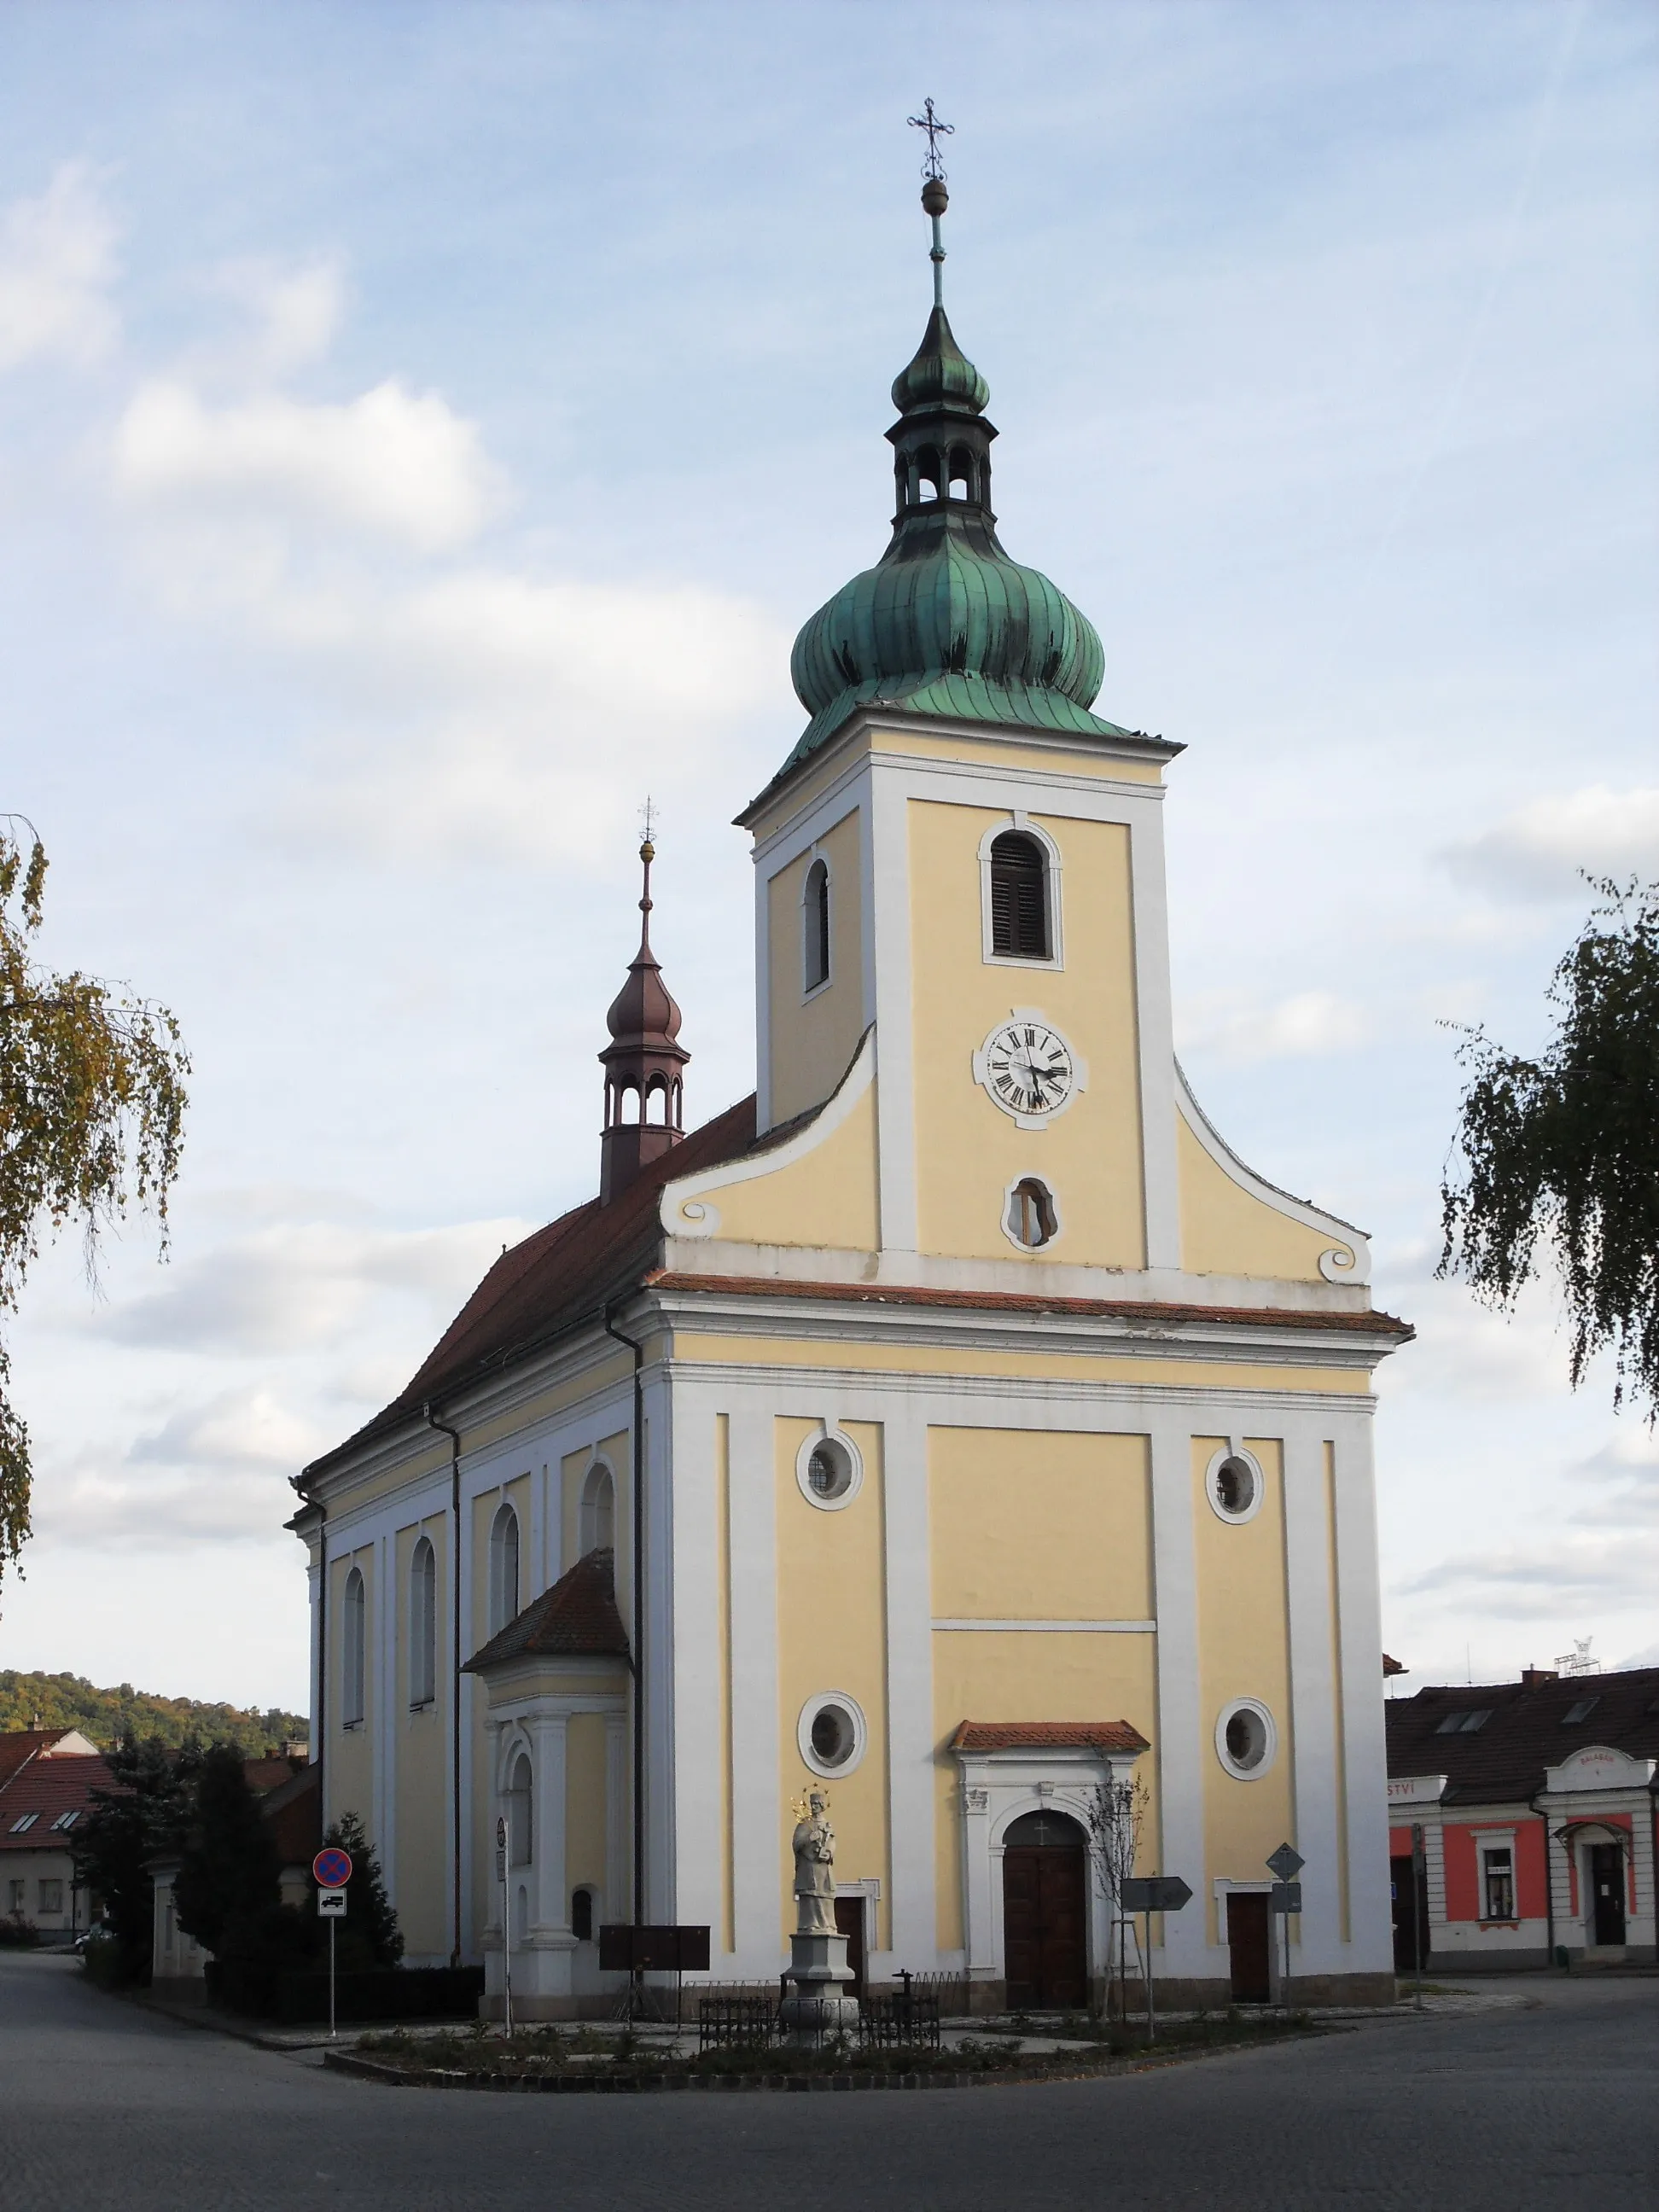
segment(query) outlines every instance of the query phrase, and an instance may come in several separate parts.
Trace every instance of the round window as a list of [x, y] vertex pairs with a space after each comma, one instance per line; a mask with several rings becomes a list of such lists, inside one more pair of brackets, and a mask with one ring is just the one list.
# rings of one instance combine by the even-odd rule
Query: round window
[[1219, 1716], [1216, 1733], [1216, 1748], [1223, 1766], [1237, 1779], [1253, 1779], [1267, 1771], [1276, 1751], [1276, 1729], [1267, 1708], [1250, 1698], [1231, 1702]]
[[1207, 1470], [1206, 1492], [1212, 1509], [1219, 1518], [1229, 1522], [1242, 1522], [1253, 1519], [1260, 1509], [1266, 1491], [1261, 1469], [1255, 1456], [1241, 1449], [1224, 1449], [1215, 1455]]
[[848, 1438], [827, 1429], [805, 1441], [797, 1460], [797, 1480], [804, 1496], [814, 1505], [834, 1510], [848, 1504], [859, 1490], [862, 1471], [859, 1454]]
[[825, 1777], [844, 1774], [855, 1767], [863, 1756], [866, 1738], [865, 1718], [856, 1701], [842, 1692], [827, 1692], [812, 1698], [802, 1710], [798, 1726], [798, 1742], [804, 1761], [812, 1771]]

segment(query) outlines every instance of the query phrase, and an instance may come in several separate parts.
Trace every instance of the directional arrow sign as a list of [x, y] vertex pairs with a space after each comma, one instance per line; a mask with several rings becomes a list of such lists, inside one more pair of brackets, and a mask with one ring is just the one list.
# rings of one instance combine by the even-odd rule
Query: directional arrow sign
[[1121, 1908], [1127, 1912], [1150, 1911], [1169, 1912], [1180, 1911], [1193, 1895], [1190, 1887], [1179, 1876], [1155, 1876], [1123, 1880], [1121, 1889]]
[[1280, 1883], [1290, 1882], [1300, 1871], [1305, 1863], [1304, 1857], [1286, 1840], [1265, 1862]]

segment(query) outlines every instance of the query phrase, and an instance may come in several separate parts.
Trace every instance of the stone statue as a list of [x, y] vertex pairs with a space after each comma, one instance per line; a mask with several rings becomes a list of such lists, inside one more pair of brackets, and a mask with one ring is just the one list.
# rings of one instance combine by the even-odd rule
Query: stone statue
[[835, 1832], [826, 1816], [826, 1798], [822, 1792], [814, 1789], [810, 1794], [807, 1816], [798, 1823], [792, 1836], [794, 1863], [793, 1892], [798, 1904], [797, 1933], [808, 1936], [836, 1933], [834, 1877]]

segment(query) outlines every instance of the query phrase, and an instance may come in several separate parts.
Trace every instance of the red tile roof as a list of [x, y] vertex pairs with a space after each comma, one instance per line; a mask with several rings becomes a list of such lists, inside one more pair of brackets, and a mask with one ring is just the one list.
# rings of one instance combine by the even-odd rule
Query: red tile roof
[[[1388, 1768], [1391, 1778], [1446, 1774], [1445, 1803], [1486, 1804], [1525, 1800], [1544, 1787], [1546, 1767], [1559, 1765], [1574, 1752], [1589, 1745], [1605, 1745], [1641, 1759], [1659, 1758], [1659, 1668], [1643, 1668], [1518, 1683], [1425, 1688], [1411, 1698], [1385, 1702]], [[1484, 1711], [1489, 1717], [1476, 1730], [1441, 1732], [1443, 1722]], [[1568, 1722], [1567, 1714], [1588, 1705], [1581, 1717]]]
[[919, 1306], [995, 1312], [1042, 1313], [1090, 1318], [1114, 1318], [1167, 1326], [1194, 1322], [1257, 1324], [1340, 1333], [1392, 1335], [1406, 1341], [1416, 1334], [1413, 1326], [1379, 1310], [1224, 1307], [1147, 1301], [1106, 1300], [1036, 1294], [941, 1290], [903, 1285], [707, 1275], [660, 1272], [644, 1277], [646, 1285], [657, 1289]]
[[961, 1723], [951, 1740], [951, 1749], [960, 1751], [981, 1751], [1054, 1748], [1082, 1748], [1136, 1753], [1148, 1748], [1148, 1740], [1126, 1721], [1088, 1723]]
[[629, 1657], [629, 1645], [614, 1596], [615, 1553], [608, 1547], [589, 1553], [488, 1642], [465, 1666], [464, 1671], [477, 1671], [519, 1656], [579, 1656]]
[[[94, 1790], [108, 1790], [115, 1783], [105, 1758], [96, 1754], [36, 1758], [14, 1774], [0, 1790], [0, 1850], [69, 1849], [74, 1831], [54, 1828], [53, 1823], [68, 1813], [84, 1818]], [[14, 1823], [30, 1813], [39, 1815], [21, 1833], [13, 1833]]]
[[0, 1735], [0, 1790], [5, 1785], [22, 1767], [46, 1750], [68, 1731], [30, 1729]]
[[[609, 1302], [638, 1285], [656, 1264], [663, 1241], [658, 1206], [662, 1186], [670, 1180], [708, 1169], [755, 1149], [755, 1100], [751, 1095], [653, 1162], [609, 1206], [592, 1199], [528, 1237], [497, 1260], [406, 1388], [361, 1431], [306, 1468], [306, 1478], [319, 1474], [368, 1441], [418, 1414], [428, 1401], [438, 1409], [447, 1395], [536, 1351], [577, 1322], [599, 1319]], [[769, 1131], [762, 1148], [770, 1149], [779, 1133]]]

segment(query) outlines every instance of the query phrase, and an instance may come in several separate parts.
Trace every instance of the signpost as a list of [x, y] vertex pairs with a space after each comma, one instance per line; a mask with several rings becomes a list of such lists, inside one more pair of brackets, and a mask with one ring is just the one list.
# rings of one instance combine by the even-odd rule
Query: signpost
[[1423, 1974], [1426, 1913], [1426, 1856], [1425, 1828], [1422, 1823], [1414, 1823], [1412, 1831], [1412, 1860], [1413, 1948], [1415, 1972], [1415, 2010], [1423, 2010]]
[[627, 1972], [636, 1979], [630, 1986], [630, 1998], [637, 1986], [637, 1977], [647, 1971], [672, 1972], [677, 1977], [677, 2027], [680, 2021], [684, 1972], [707, 1972], [710, 1964], [710, 1928], [706, 1925], [639, 1925], [607, 1923], [599, 1929], [599, 1966], [604, 1972]]
[[506, 2036], [510, 2042], [513, 2033], [511, 1983], [511, 1929], [507, 1857], [508, 1826], [505, 1816], [498, 1816], [495, 1832], [495, 1857], [496, 1876], [501, 1888]]
[[336, 2038], [336, 1956], [335, 1923], [347, 1912], [347, 1887], [354, 1869], [349, 1853], [337, 1846], [327, 1846], [318, 1852], [313, 1862], [313, 1875], [318, 1885], [318, 1912], [329, 1922], [329, 2008], [331, 2039]]
[[1288, 1841], [1285, 1841], [1267, 1858], [1266, 1864], [1276, 1878], [1269, 1896], [1269, 1914], [1279, 1918], [1283, 1932], [1280, 2002], [1284, 2002], [1290, 1978], [1289, 1916], [1302, 1911], [1302, 1885], [1294, 1879], [1306, 1862]]
[[1189, 1901], [1193, 1893], [1188, 1884], [1180, 1876], [1158, 1875], [1124, 1879], [1120, 1885], [1119, 1907], [1126, 1913], [1142, 1912], [1145, 1916], [1144, 1958], [1146, 1985], [1147, 2040], [1150, 2046], [1154, 2038], [1154, 2003], [1151, 1956], [1150, 1923], [1152, 1913], [1178, 1911]]

